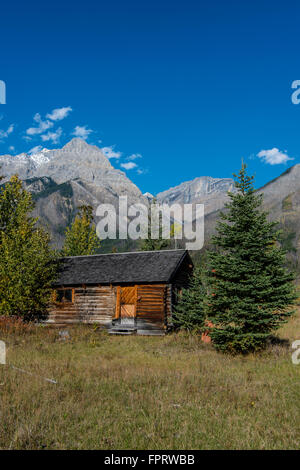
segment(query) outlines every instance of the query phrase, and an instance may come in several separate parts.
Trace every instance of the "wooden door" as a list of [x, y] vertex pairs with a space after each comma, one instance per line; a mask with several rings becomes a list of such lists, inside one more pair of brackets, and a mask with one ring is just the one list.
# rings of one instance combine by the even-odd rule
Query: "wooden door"
[[121, 324], [128, 325], [134, 325], [135, 322], [136, 312], [137, 286], [128, 286], [124, 287], [118, 287], [117, 298], [117, 309], [116, 307], [117, 313], [117, 318], [120, 318]]

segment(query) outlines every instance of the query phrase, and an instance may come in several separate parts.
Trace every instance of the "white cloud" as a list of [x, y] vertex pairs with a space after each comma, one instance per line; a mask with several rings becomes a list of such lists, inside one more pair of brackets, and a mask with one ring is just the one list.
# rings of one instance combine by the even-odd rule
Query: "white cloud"
[[71, 135], [72, 135], [76, 137], [81, 138], [85, 140], [87, 139], [89, 135], [93, 132], [92, 130], [87, 128], [87, 126], [76, 126], [74, 130]]
[[136, 168], [136, 170], [139, 175], [145, 174], [149, 171], [148, 170], [141, 168], [140, 169], [136, 163], [131, 163], [134, 161], [143, 158], [141, 154], [137, 153], [136, 153], [127, 157], [126, 160], [130, 163], [121, 164], [122, 167], [126, 169], [131, 169]]
[[58, 143], [62, 134], [62, 129], [60, 126], [57, 130], [52, 132], [50, 131], [46, 134], [41, 135], [41, 139], [45, 142], [46, 141], [52, 141], [52, 143]]
[[127, 157], [126, 160], [131, 161], [142, 158], [142, 155], [138, 153], [137, 154], [133, 154]]
[[43, 121], [39, 113], [36, 113], [33, 119], [38, 125], [37, 127], [33, 127], [29, 128], [26, 130], [26, 134], [31, 136], [36, 135], [42, 134], [44, 132], [48, 129], [52, 127], [53, 127], [53, 122], [49, 121], [50, 120]]
[[6, 138], [12, 133], [14, 129], [14, 125], [12, 124], [6, 129], [8, 130], [1, 130], [0, 128], [0, 140], [2, 140]]
[[51, 120], [54, 121], [59, 121], [66, 118], [72, 110], [73, 109], [69, 106], [70, 107], [64, 107], [55, 109], [50, 113], [47, 114], [46, 117]]
[[290, 160], [293, 160], [293, 158], [289, 157], [286, 152], [287, 151], [281, 152], [278, 148], [275, 148], [267, 150], [262, 150], [256, 155], [266, 163], [272, 165], [282, 164], [285, 163]]
[[125, 169], [128, 170], [132, 169], [137, 167], [137, 164], [133, 162], [129, 162], [127, 163], [122, 163], [120, 166]]
[[15, 147], [13, 146], [9, 146], [9, 151], [14, 152], [15, 151]]
[[27, 152], [29, 155], [33, 155], [40, 152], [43, 149], [41, 145], [37, 146], [36, 146], [31, 149]]
[[119, 152], [114, 150], [114, 146], [109, 146], [101, 148], [101, 149], [104, 155], [109, 159], [118, 159], [122, 156], [122, 152]]
[[33, 139], [31, 137], [27, 135], [23, 135], [22, 138], [23, 139], [28, 142], [29, 142]]
[[7, 133], [8, 135], [12, 133], [14, 129], [14, 125], [12, 123], [12, 126], [11, 124], [7, 130]]

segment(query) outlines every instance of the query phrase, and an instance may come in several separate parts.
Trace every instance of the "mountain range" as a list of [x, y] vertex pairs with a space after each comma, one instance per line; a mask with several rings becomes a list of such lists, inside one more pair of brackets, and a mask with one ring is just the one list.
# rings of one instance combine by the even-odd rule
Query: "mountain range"
[[74, 138], [61, 149], [51, 150], [46, 149], [31, 155], [24, 153], [15, 156], [7, 155], [0, 156], [0, 162], [1, 172], [4, 177], [4, 182], [8, 180], [10, 176], [17, 173], [23, 181], [24, 185], [33, 195], [36, 204], [35, 213], [48, 228], [57, 246], [61, 246], [66, 228], [72, 221], [78, 207], [84, 204], [89, 204], [95, 209], [103, 202], [118, 206], [118, 197], [124, 195], [128, 196], [128, 204], [140, 202], [148, 202], [136, 185], [128, 178], [125, 173], [113, 167], [107, 158], [99, 148], [88, 144], [82, 139]]
[[[55, 150], [44, 149], [34, 154], [6, 155], [0, 156], [1, 174], [5, 176], [4, 183], [14, 174], [18, 174], [23, 181], [25, 188], [31, 192], [36, 203], [35, 213], [50, 232], [57, 246], [61, 246], [66, 228], [74, 218], [77, 208], [83, 204], [90, 204], [95, 210], [100, 203], [110, 203], [118, 207], [118, 196], [127, 195], [129, 204], [140, 202], [147, 203], [153, 199], [152, 193], [143, 194], [135, 184], [121, 171], [113, 167], [100, 148], [90, 145], [80, 138], [74, 138], [63, 147]], [[279, 221], [283, 231], [282, 242], [289, 253], [290, 262], [297, 265], [300, 252], [300, 166], [298, 163], [257, 191], [263, 194], [263, 206], [269, 211], [271, 219]], [[207, 176], [201, 176], [155, 195], [159, 203], [203, 203], [205, 207], [205, 239], [207, 243], [214, 231], [219, 212], [228, 199], [227, 191], [235, 191], [233, 178], [214, 178]]]

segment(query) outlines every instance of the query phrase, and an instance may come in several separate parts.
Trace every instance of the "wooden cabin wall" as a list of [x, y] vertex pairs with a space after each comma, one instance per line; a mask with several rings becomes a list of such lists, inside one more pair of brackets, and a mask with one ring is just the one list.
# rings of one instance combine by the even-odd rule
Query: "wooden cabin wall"
[[168, 320], [171, 314], [171, 293], [170, 286], [163, 284], [159, 285], [138, 285], [137, 297], [136, 320], [136, 325], [138, 330], [165, 330], [167, 327]]
[[84, 287], [74, 287], [74, 302], [56, 303], [52, 303], [49, 308], [49, 315], [46, 323], [65, 324], [88, 323], [97, 323], [107, 327], [111, 326], [112, 320], [115, 314], [116, 294], [116, 288], [111, 286], [88, 286]]
[[[116, 308], [116, 298], [117, 286], [88, 286], [84, 287], [73, 287], [74, 291], [74, 302], [52, 303], [49, 308], [46, 323], [58, 325], [63, 325], [81, 323], [97, 323], [106, 327], [110, 327], [115, 316]], [[136, 326], [138, 330], [165, 330], [172, 325], [172, 285], [161, 284], [157, 285], [137, 285], [137, 292], [136, 317]]]

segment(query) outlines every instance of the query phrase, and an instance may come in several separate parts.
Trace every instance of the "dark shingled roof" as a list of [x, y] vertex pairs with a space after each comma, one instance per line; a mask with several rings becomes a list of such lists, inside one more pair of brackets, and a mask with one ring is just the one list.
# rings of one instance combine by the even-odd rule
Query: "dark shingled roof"
[[165, 283], [169, 282], [184, 259], [190, 256], [186, 250], [165, 250], [161, 251], [146, 251], [86, 256], [67, 257], [62, 259], [57, 280], [54, 284], [54, 286], [62, 285], [67, 286], [85, 284], [111, 284], [134, 283], [152, 283], [161, 282]]

